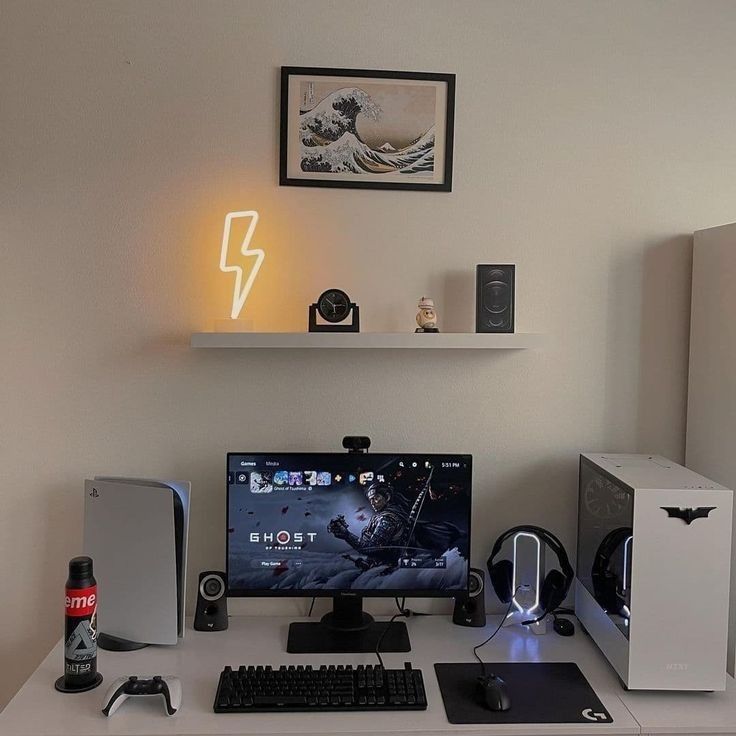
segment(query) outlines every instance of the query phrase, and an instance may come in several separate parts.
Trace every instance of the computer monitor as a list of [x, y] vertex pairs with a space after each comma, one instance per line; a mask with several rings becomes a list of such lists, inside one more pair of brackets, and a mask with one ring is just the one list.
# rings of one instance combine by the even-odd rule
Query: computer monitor
[[384, 635], [383, 651], [409, 651], [408, 639], [399, 625], [388, 631], [362, 610], [363, 597], [453, 597], [468, 591], [470, 535], [472, 456], [455, 454], [313, 453], [228, 453], [227, 579], [229, 596], [286, 596], [333, 597], [333, 610], [318, 624], [291, 624], [288, 651], [371, 651], [378, 636]]

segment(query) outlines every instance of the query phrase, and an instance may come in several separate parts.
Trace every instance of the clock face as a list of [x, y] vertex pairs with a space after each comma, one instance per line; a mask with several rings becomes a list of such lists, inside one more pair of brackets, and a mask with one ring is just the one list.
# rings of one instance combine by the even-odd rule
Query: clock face
[[317, 301], [317, 305], [318, 311], [322, 318], [331, 323], [337, 323], [346, 319], [350, 312], [350, 298], [344, 291], [337, 289], [329, 289], [320, 295]]
[[629, 494], [604, 478], [597, 476], [588, 482], [584, 490], [584, 504], [591, 515], [600, 519], [608, 519], [618, 517], [622, 512], [626, 511], [630, 503], [630, 498]]

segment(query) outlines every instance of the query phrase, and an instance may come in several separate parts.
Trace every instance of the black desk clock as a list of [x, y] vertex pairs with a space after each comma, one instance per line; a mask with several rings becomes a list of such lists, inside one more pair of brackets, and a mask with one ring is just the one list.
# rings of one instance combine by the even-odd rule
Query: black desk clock
[[[309, 332], [359, 332], [359, 308], [356, 303], [352, 302], [347, 294], [342, 290], [334, 288], [325, 291], [320, 295], [315, 303], [309, 306]], [[317, 323], [317, 314], [323, 319], [326, 323]], [[351, 316], [351, 322], [345, 322]]]

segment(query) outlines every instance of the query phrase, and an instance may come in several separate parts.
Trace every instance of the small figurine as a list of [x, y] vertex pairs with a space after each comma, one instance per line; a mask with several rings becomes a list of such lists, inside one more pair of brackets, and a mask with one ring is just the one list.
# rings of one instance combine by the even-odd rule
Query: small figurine
[[416, 316], [416, 321], [419, 326], [415, 331], [417, 333], [438, 333], [437, 320], [437, 316], [433, 300], [423, 296], [419, 301], [418, 306], [419, 311]]

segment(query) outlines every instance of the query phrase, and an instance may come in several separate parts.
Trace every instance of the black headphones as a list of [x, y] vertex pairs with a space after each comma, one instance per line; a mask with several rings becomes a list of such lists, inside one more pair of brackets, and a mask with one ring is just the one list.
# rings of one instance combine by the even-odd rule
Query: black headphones
[[564, 547], [556, 536], [544, 528], [528, 525], [521, 525], [509, 529], [499, 536], [494, 544], [487, 562], [490, 582], [501, 602], [510, 603], [515, 593], [513, 589], [513, 561], [506, 559], [494, 562], [505, 541], [519, 532], [534, 534], [554, 552], [558, 560], [561, 570], [554, 569], [548, 572], [543, 581], [539, 593], [539, 602], [542, 612], [540, 616], [532, 621], [522, 623], [535, 623], [559, 607], [570, 589], [574, 578], [574, 572]]
[[601, 542], [596, 552], [592, 567], [591, 576], [595, 599], [606, 612], [620, 614], [626, 601], [619, 591], [618, 584], [619, 577], [609, 569], [611, 558], [618, 548], [633, 534], [632, 527], [618, 527], [607, 534]]

